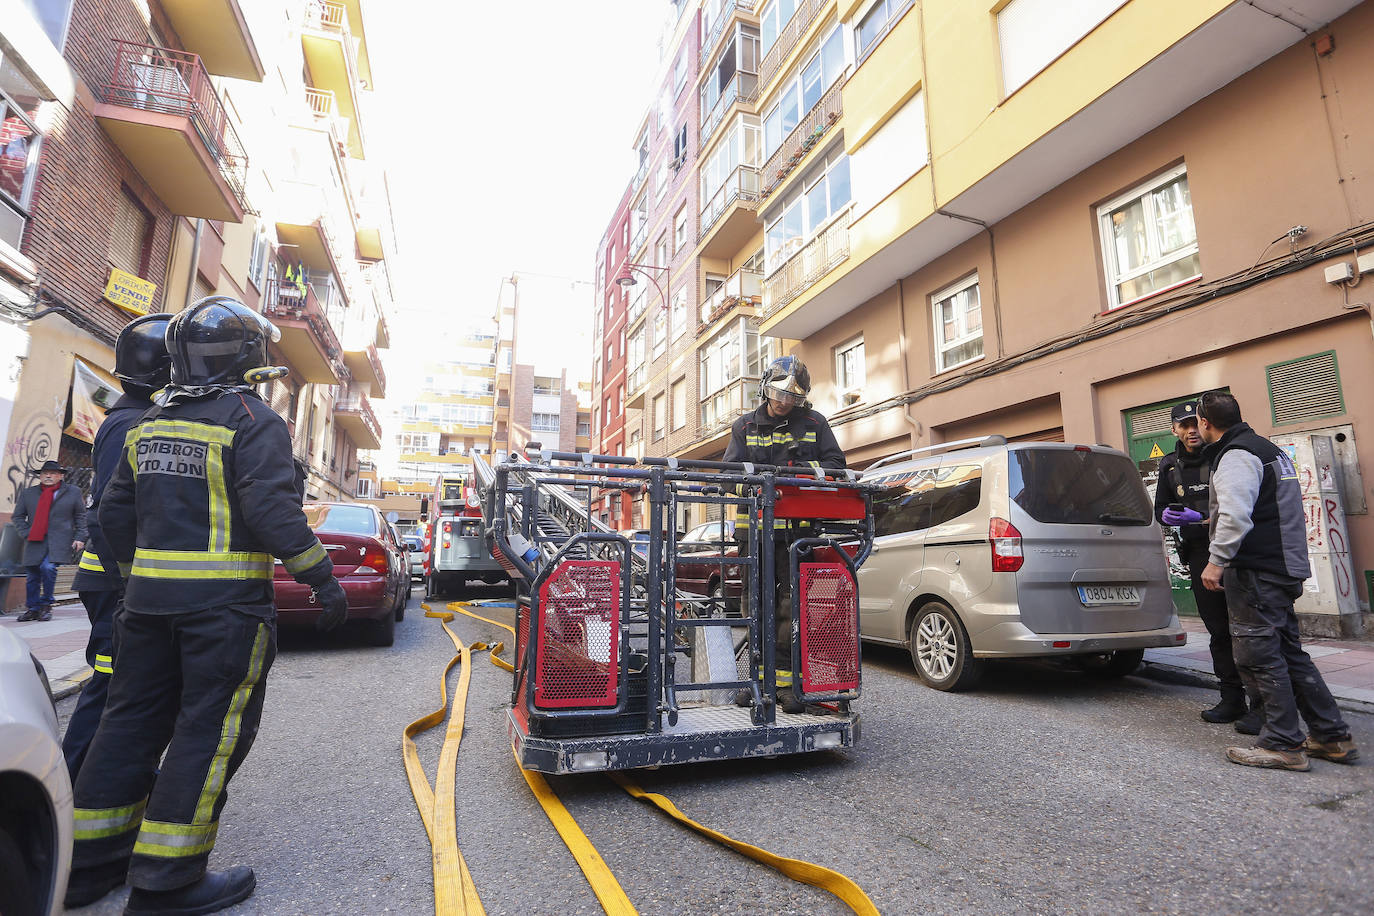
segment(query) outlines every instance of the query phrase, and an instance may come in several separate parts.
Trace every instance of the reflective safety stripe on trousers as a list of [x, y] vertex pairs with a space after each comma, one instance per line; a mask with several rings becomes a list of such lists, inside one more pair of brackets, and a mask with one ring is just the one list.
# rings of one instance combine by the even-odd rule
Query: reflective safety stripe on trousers
[[93, 668], [95, 672], [108, 675], [113, 673], [113, 663], [112, 656], [105, 654], [96, 654]]
[[98, 556], [92, 550], [83, 550], [78, 566], [80, 570], [98, 573], [105, 573], [104, 568]]
[[131, 805], [101, 809], [75, 808], [73, 812], [74, 822], [74, 839], [78, 841], [87, 841], [116, 836], [138, 830], [147, 802], [146, 798]]
[[137, 577], [164, 579], [233, 579], [271, 579], [273, 575], [273, 561], [270, 554], [255, 552], [171, 551], [137, 547], [130, 575]]

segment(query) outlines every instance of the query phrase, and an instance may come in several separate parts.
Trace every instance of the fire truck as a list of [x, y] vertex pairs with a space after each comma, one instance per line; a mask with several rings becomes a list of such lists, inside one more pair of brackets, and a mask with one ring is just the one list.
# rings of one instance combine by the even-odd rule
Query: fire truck
[[[517, 586], [516, 639], [508, 731], [515, 754], [523, 767], [549, 773], [573, 773], [850, 748], [860, 739], [861, 721], [853, 705], [861, 693], [857, 571], [871, 550], [874, 533], [870, 490], [850, 471], [528, 450], [492, 468], [478, 457], [473, 460], [489, 548]], [[751, 517], [737, 552], [679, 550], [675, 520], [692, 504], [713, 513]], [[601, 523], [591, 510], [594, 500], [613, 489], [642, 492], [651, 518], [648, 550], [637, 552], [625, 536]], [[738, 566], [744, 598], [728, 604], [724, 596], [687, 593], [675, 587], [676, 570], [693, 563]], [[791, 663], [775, 662], [777, 576], [791, 577]], [[788, 714], [775, 700], [778, 681], [788, 682], [806, 710]], [[759, 537], [758, 533], [790, 528], [787, 538]]]
[[470, 582], [496, 583], [506, 581], [509, 576], [486, 547], [485, 526], [478, 494], [469, 477], [449, 476], [439, 479], [431, 503], [432, 517], [426, 528], [425, 592], [427, 599], [450, 593]]

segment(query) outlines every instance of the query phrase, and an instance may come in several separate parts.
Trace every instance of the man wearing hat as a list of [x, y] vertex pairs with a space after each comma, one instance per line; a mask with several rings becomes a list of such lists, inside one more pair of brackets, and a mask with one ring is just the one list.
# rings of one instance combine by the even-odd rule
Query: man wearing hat
[[1210, 651], [1215, 672], [1220, 681], [1221, 703], [1202, 712], [1201, 717], [1212, 724], [1233, 722], [1247, 715], [1246, 694], [1233, 655], [1225, 593], [1209, 590], [1202, 584], [1201, 575], [1209, 560], [1208, 510], [1209, 490], [1209, 465], [1202, 453], [1204, 443], [1199, 432], [1196, 400], [1188, 400], [1173, 407], [1171, 414], [1172, 430], [1178, 441], [1174, 450], [1160, 460], [1154, 508], [1156, 517], [1165, 526], [1176, 526], [1179, 557], [1188, 567], [1198, 612], [1210, 635]]
[[49, 459], [38, 469], [39, 483], [19, 492], [12, 518], [17, 532], [24, 543], [21, 562], [27, 569], [26, 612], [17, 619], [21, 621], [50, 621], [57, 565], [73, 563], [84, 547], [87, 536], [85, 497], [79, 487], [65, 483], [65, 470], [57, 461]]

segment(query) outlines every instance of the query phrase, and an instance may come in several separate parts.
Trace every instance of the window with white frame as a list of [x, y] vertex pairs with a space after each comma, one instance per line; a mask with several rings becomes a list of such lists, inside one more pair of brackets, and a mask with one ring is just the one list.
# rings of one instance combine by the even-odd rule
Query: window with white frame
[[579, 437], [589, 437], [591, 433], [591, 427], [592, 425], [590, 421], [578, 421], [576, 429], [576, 435]]
[[814, 168], [802, 185], [793, 189], [776, 217], [769, 222], [765, 238], [767, 272], [773, 272], [801, 249], [807, 240], [828, 222], [832, 216], [845, 209], [851, 198], [848, 158], [841, 147], [837, 147], [822, 164]]
[[673, 294], [670, 321], [673, 340], [681, 336], [688, 328], [688, 315], [686, 289], [680, 289]]
[[1004, 93], [1008, 95], [1027, 82], [1125, 4], [1127, 0], [1010, 0], [996, 14]]
[[688, 231], [689, 219], [685, 202], [679, 209], [674, 219], [674, 249], [675, 253], [681, 251], [687, 243], [688, 237]]
[[675, 431], [684, 427], [687, 421], [687, 388], [685, 376], [673, 382], [670, 387], [672, 415], [671, 419], [672, 429]]
[[359, 478], [356, 487], [355, 498], [365, 499], [369, 499], [373, 498], [373, 481], [369, 478]]
[[270, 259], [270, 241], [265, 231], [260, 226], [254, 238], [253, 246], [250, 253], [249, 278], [257, 289], [263, 290], [266, 277], [267, 264]]
[[[753, 168], [759, 164], [759, 144], [761, 128], [756, 116], [746, 114], [735, 120], [722, 140], [700, 166], [700, 180], [702, 209], [705, 214], [710, 208], [711, 200], [742, 164]], [[737, 190], [758, 191], [756, 176], [752, 174], [740, 176], [740, 182], [750, 181], [749, 187], [738, 187]]]
[[1099, 228], [1108, 288], [1109, 308], [1119, 307], [1201, 277], [1200, 258], [1186, 170], [1181, 165], [1129, 191], [1099, 208]]
[[559, 414], [551, 413], [532, 413], [531, 432], [557, 432], [560, 428], [560, 418]]
[[656, 440], [663, 438], [665, 430], [665, 415], [666, 399], [664, 394], [661, 393], [654, 396], [651, 403], [652, 407], [653, 439]]
[[935, 359], [937, 372], [942, 372], [981, 358], [984, 354], [982, 325], [978, 278], [976, 274], [937, 293], [932, 297]]
[[666, 350], [667, 334], [667, 309], [657, 305], [653, 310], [651, 321], [653, 334], [651, 359], [656, 359], [664, 354]]
[[660, 235], [655, 245], [655, 257], [654, 264], [658, 267], [667, 267], [669, 264], [669, 239], [666, 232]]
[[820, 102], [826, 91], [845, 70], [845, 58], [841, 30], [837, 24], [796, 75], [781, 90], [777, 101], [764, 118], [765, 159], [771, 156], [803, 118]]
[[835, 354], [837, 395], [841, 407], [846, 407], [861, 400], [865, 381], [865, 358], [864, 341], [862, 335], [836, 348]]
[[684, 44], [677, 58], [674, 69], [673, 95], [676, 96], [681, 90], [686, 82], [688, 67], [687, 57], [688, 47]]
[[795, 12], [797, 0], [775, 0], [766, 5], [760, 17], [760, 55], [765, 55], [777, 39], [782, 29], [790, 20]]
[[914, 0], [879, 0], [863, 15], [855, 29], [855, 46], [857, 59], [862, 60], [867, 54], [890, 29], [902, 15], [914, 5]]
[[669, 159], [665, 156], [659, 162], [655, 178], [655, 200], [656, 202], [662, 198], [667, 191], [670, 181]]
[[402, 452], [427, 452], [432, 453], [437, 451], [439, 440], [439, 433], [402, 433], [397, 436], [398, 446]]

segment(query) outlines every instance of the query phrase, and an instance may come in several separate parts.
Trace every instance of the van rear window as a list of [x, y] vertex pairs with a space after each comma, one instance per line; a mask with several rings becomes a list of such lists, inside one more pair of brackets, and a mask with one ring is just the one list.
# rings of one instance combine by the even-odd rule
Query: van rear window
[[868, 479], [864, 482], [881, 484], [885, 489], [873, 498], [875, 534], [879, 536], [927, 529], [958, 517], [976, 508], [981, 501], [982, 465], [974, 464], [949, 467], [927, 468]]
[[1009, 496], [1036, 521], [1057, 524], [1114, 524], [1147, 525], [1151, 522], [1152, 506], [1136, 468], [1125, 455], [1069, 449], [1032, 449], [1012, 450], [1009, 454]]

